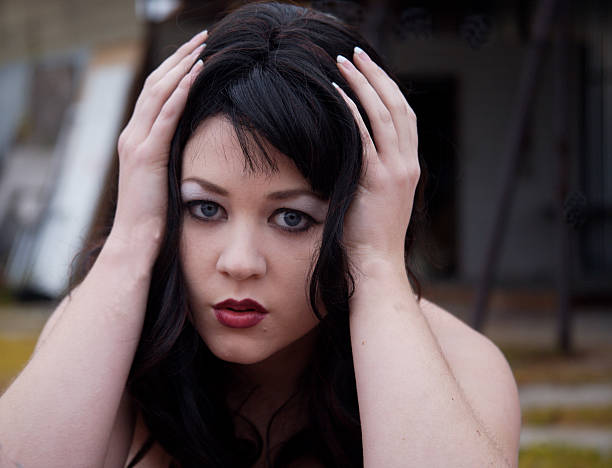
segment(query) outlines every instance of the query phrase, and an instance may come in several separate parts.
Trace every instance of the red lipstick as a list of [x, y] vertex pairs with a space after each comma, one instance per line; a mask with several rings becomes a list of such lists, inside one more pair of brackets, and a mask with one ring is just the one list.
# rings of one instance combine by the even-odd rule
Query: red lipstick
[[265, 308], [255, 301], [251, 299], [246, 299], [239, 301], [233, 299], [229, 299], [213, 305], [216, 317], [220, 323], [231, 328], [248, 328], [253, 326], [263, 320], [268, 312]]

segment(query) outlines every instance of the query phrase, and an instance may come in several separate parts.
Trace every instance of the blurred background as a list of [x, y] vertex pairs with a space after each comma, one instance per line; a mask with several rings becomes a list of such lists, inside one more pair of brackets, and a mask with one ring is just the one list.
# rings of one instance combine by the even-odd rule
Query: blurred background
[[[391, 0], [335, 1], [293, 2], [323, 10], [353, 23], [391, 65], [418, 117], [420, 153], [428, 175], [426, 225], [412, 259], [426, 296], [490, 337], [505, 352], [519, 385], [523, 415], [520, 467], [612, 467], [612, 117], [612, 5], [606, 1], [545, 0], [425, 2]], [[2, 0], [0, 8], [0, 389], [4, 390], [27, 361], [43, 324], [66, 290], [73, 260], [86, 241], [107, 222], [116, 187], [117, 137], [128, 120], [145, 77], [182, 43], [241, 2], [193, 0]]]

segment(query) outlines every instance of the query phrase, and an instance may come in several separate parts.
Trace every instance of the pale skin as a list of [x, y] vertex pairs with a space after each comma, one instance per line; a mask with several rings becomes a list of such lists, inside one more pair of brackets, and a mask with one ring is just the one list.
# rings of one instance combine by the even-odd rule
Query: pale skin
[[[359, 49], [351, 60], [338, 60], [339, 69], [360, 100], [373, 126], [370, 136], [353, 102], [340, 90], [362, 130], [367, 168], [344, 228], [350, 257], [357, 270], [357, 290], [350, 303], [350, 325], [366, 467], [447, 466], [517, 467], [520, 414], [516, 384], [504, 358], [497, 346], [427, 300], [416, 301], [403, 266], [403, 236], [410, 217], [418, 174], [416, 118], [394, 82]], [[64, 300], [45, 327], [32, 359], [0, 399], [0, 459], [8, 466], [122, 466], [146, 438], [146, 430], [123, 390], [140, 334], [151, 268], [159, 247], [165, 223], [167, 150], [191, 83], [202, 65], [193, 63], [207, 34], [201, 33], [180, 48], [149, 76], [132, 116], [117, 145], [121, 161], [118, 206], [112, 232], [92, 270], [69, 299]], [[279, 264], [275, 250], [258, 249], [257, 245], [274, 245], [289, 249], [292, 241], [277, 234], [278, 218], [272, 218], [263, 200], [269, 191], [302, 185], [304, 181], [287, 166], [268, 187], [251, 178], [250, 197], [240, 198], [240, 189], [249, 181], [236, 174], [225, 180], [220, 179], [232, 165], [207, 173], [229, 192], [227, 198], [219, 201], [233, 222], [217, 225], [235, 234], [228, 243], [219, 241], [214, 272], [234, 289], [223, 294], [234, 298], [239, 285], [264, 283]], [[234, 361], [244, 379], [261, 385], [259, 402], [244, 409], [262, 431], [270, 414], [290, 393], [298, 370], [307, 360], [312, 347], [309, 333], [315, 322], [280, 337], [272, 348], [262, 348], [255, 336], [245, 349], [244, 336], [236, 338], [236, 349], [218, 347], [205, 322], [197, 331], [218, 354], [245, 352]], [[169, 457], [156, 445], [139, 466], [168, 466]], [[192, 247], [203, 225], [190, 224], [181, 245], [182, 253], [198, 251]], [[316, 210], [313, 202], [294, 200], [289, 208]], [[318, 232], [314, 227], [303, 253], [304, 257], [316, 243]], [[294, 428], [280, 424], [272, 445]], [[184, 167], [185, 177], [202, 173], [198, 166]], [[272, 309], [278, 298], [263, 293]], [[201, 295], [203, 305], [217, 289]], [[193, 262], [194, 276], [203, 263]], [[223, 134], [217, 129], [205, 141]], [[300, 466], [318, 466], [306, 459]], [[296, 372], [285, 372], [290, 361]], [[256, 235], [269, 241], [257, 244]]]

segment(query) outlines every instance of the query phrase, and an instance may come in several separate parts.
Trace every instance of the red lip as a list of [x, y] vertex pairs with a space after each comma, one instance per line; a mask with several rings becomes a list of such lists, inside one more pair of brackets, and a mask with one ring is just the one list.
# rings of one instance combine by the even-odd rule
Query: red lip
[[268, 311], [262, 306], [255, 301], [250, 299], [246, 299], [239, 301], [232, 299], [228, 299], [213, 306], [216, 318], [222, 324], [231, 328], [249, 328], [256, 325], [265, 318]]
[[261, 305], [254, 300], [250, 299], [244, 299], [239, 301], [232, 299], [228, 299], [213, 305], [213, 309], [226, 309], [231, 310], [237, 312], [255, 312], [261, 314], [265, 314], [269, 312]]

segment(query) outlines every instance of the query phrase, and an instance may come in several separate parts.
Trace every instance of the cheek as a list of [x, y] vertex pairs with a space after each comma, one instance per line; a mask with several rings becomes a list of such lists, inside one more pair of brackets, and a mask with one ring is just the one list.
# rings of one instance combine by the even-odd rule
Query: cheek
[[193, 287], [204, 278], [208, 277], [213, 273], [216, 263], [215, 254], [216, 248], [214, 244], [215, 240], [214, 237], [198, 235], [193, 229], [184, 228], [181, 237], [179, 248], [179, 259], [184, 279], [189, 289], [193, 291]]
[[281, 244], [277, 244], [277, 248], [270, 256], [273, 262], [271, 272], [275, 272], [279, 275], [283, 277], [283, 281], [290, 284], [292, 291], [302, 293], [307, 290], [311, 271], [316, 263], [316, 259], [318, 255], [318, 246], [310, 238], [301, 242], [294, 242]]

